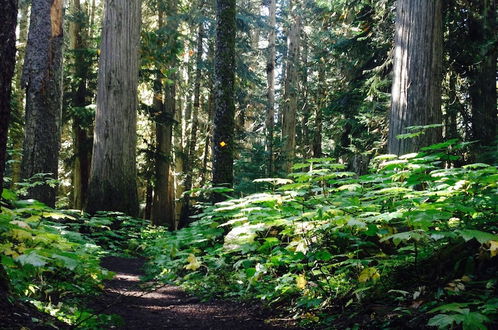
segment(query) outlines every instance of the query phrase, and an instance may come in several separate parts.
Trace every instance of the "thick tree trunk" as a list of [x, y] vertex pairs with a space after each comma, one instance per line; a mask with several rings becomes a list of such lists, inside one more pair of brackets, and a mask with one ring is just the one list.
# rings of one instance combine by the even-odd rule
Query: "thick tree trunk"
[[423, 135], [410, 139], [397, 139], [398, 135], [407, 133], [406, 128], [412, 126], [423, 126], [442, 123], [441, 104], [442, 58], [442, 0], [398, 0], [397, 9], [394, 66], [394, 77], [392, 93], [392, 105], [390, 117], [389, 142], [389, 152], [398, 155], [416, 151], [420, 148], [440, 141], [442, 133], [441, 128], [428, 129]]
[[267, 78], [267, 99], [266, 122], [266, 141], [267, 163], [267, 175], [272, 176], [275, 170], [274, 167], [274, 141], [275, 119], [275, 85], [276, 51], [276, 0], [270, 0], [269, 5], [269, 12], [268, 23], [270, 30], [268, 36], [268, 54], [266, 70]]
[[93, 151], [88, 198], [86, 210], [91, 213], [98, 211], [121, 211], [136, 217], [139, 213], [136, 174], [136, 124], [138, 72], [139, 66], [139, 45], [141, 14], [141, 0], [107, 0], [105, 6], [105, 16], [102, 34], [101, 55], [99, 65], [99, 75], [95, 129]]
[[296, 138], [296, 120], [298, 100], [298, 68], [300, 48], [301, 20], [295, 3], [291, 2], [291, 25], [288, 36], [288, 46], [287, 69], [285, 85], [284, 102], [284, 109], [282, 123], [282, 139], [283, 143], [282, 150], [282, 155], [283, 161], [282, 170], [286, 173], [290, 173], [295, 156]]
[[[3, 24], [0, 24], [0, 54], [1, 58], [0, 65], [0, 195], [2, 191], [6, 157], [6, 151], [8, 131], [11, 108], [11, 103], [12, 81], [15, 69], [16, 39], [17, 11], [18, 11], [17, 0], [8, 0], [4, 2], [2, 10], [0, 12], [0, 20]], [[0, 286], [2, 278], [0, 275]]]
[[[215, 67], [215, 108], [213, 142], [213, 185], [232, 187], [233, 183], [233, 156], [235, 145], [234, 137], [235, 115], [234, 93], [235, 73], [235, 47], [236, 25], [236, 0], [216, 0], [216, 15], [217, 19], [216, 36]], [[220, 194], [213, 194], [213, 202], [224, 200]]]
[[[63, 35], [63, 0], [33, 0], [23, 76], [23, 85], [26, 89], [26, 107], [25, 138], [22, 165], [22, 178], [27, 179], [38, 173], [50, 173], [51, 178], [58, 179], [58, 158], [60, 146], [60, 134], [62, 103], [62, 57]], [[50, 206], [55, 206], [56, 196], [56, 187], [45, 184], [29, 189], [29, 197], [40, 201]]]
[[495, 140], [497, 132], [497, 94], [496, 87], [497, 57], [498, 51], [496, 37], [497, 32], [496, 17], [496, 0], [475, 0], [477, 11], [477, 18], [473, 18], [470, 22], [470, 36], [479, 46], [476, 63], [471, 68], [469, 93], [471, 101], [472, 111], [472, 134], [474, 139], [479, 140], [480, 145], [484, 146], [491, 145]]

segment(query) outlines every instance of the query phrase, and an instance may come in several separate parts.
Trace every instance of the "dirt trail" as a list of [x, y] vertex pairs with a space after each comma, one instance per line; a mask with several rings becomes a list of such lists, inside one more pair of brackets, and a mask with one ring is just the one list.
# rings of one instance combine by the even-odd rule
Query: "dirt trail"
[[260, 329], [290, 329], [290, 327], [269, 325], [263, 321], [269, 315], [255, 306], [228, 302], [200, 302], [197, 298], [189, 296], [179, 288], [174, 286], [163, 286], [152, 292], [145, 292], [139, 278], [143, 275], [142, 267], [145, 261], [138, 259], [128, 259], [116, 257], [108, 257], [103, 260], [103, 266], [117, 274], [113, 280], [107, 282], [105, 294], [100, 297], [93, 307], [97, 309], [110, 306], [104, 313], [109, 314], [116, 314], [121, 316], [126, 324], [119, 329], [139, 329], [143, 330], [154, 329], [221, 329], [225, 330]]

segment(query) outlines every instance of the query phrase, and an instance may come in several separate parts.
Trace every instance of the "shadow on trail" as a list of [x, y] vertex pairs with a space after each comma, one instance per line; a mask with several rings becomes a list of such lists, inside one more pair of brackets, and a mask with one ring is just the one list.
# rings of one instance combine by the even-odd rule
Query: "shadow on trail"
[[117, 314], [123, 318], [125, 324], [118, 329], [206, 329], [234, 330], [271, 329], [292, 329], [289, 327], [268, 325], [264, 320], [270, 315], [254, 305], [220, 301], [208, 302], [201, 302], [196, 298], [188, 295], [178, 287], [170, 285], [162, 286], [148, 293], [140, 279], [143, 274], [142, 268], [145, 260], [139, 259], [129, 259], [117, 257], [108, 257], [103, 260], [102, 266], [116, 273], [115, 278], [107, 282], [105, 293], [95, 302], [94, 309], [109, 307], [104, 313], [109, 314]]

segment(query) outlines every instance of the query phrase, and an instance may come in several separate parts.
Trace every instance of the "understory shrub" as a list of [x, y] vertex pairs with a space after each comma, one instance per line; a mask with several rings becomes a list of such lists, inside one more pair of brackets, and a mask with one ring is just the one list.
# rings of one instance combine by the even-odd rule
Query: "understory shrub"
[[383, 326], [408, 325], [401, 320], [411, 319], [414, 323], [444, 328], [473, 323], [484, 326], [497, 320], [497, 280], [496, 257], [498, 253], [497, 195], [498, 168], [480, 163], [454, 168], [447, 165], [457, 157], [452, 154], [461, 147], [456, 140], [424, 148], [421, 152], [402, 156], [386, 155], [375, 158], [369, 174], [359, 177], [331, 158], [313, 159], [294, 165], [294, 172], [285, 179], [257, 179], [263, 192], [237, 199], [232, 199], [204, 209], [191, 226], [177, 232], [171, 232], [158, 228], [149, 228], [143, 232], [142, 245], [150, 259], [149, 267], [156, 278], [181, 284], [188, 289], [204, 296], [260, 300], [269, 304], [286, 306], [304, 319], [310, 321], [362, 323], [358, 307], [381, 302], [386, 307], [367, 309], [368, 322], [377, 322]]

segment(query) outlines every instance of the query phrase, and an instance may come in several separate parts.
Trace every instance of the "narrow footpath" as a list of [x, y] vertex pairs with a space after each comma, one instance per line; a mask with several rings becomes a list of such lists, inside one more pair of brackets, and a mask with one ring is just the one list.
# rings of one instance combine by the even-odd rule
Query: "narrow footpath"
[[270, 316], [266, 312], [254, 305], [219, 301], [209, 302], [202, 302], [198, 299], [188, 295], [179, 287], [168, 285], [147, 290], [139, 278], [144, 274], [142, 270], [145, 260], [137, 259], [129, 259], [117, 257], [108, 257], [103, 260], [103, 267], [116, 273], [115, 278], [107, 282], [105, 292], [92, 307], [106, 309], [104, 314], [116, 314], [122, 317], [125, 323], [120, 329], [139, 329], [143, 330], [154, 329], [221, 329], [225, 330], [262, 329], [295, 329], [281, 320], [277, 325], [270, 325], [264, 321]]

